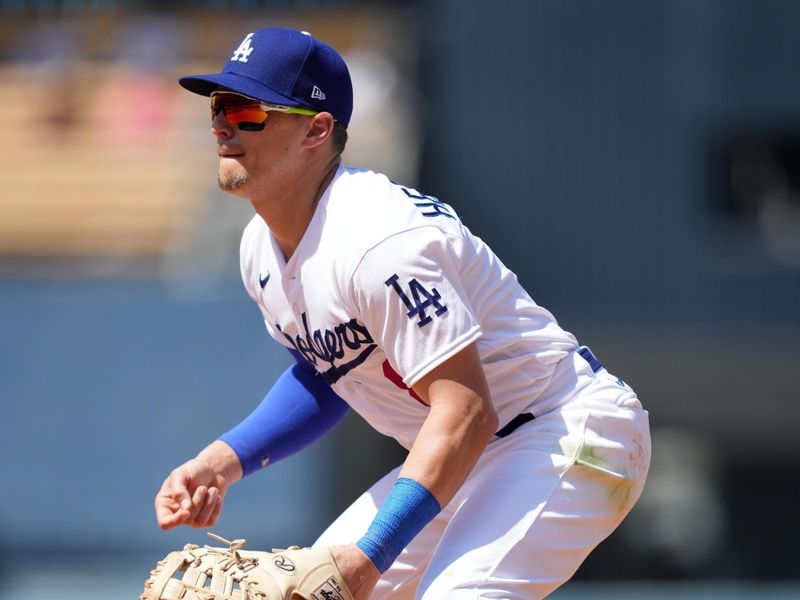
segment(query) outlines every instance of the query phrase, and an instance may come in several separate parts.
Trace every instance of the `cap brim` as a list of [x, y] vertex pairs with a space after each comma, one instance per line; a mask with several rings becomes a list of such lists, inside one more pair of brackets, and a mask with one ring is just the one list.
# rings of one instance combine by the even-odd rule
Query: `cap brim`
[[268, 103], [292, 106], [301, 106], [302, 103], [290, 97], [278, 93], [266, 86], [249, 78], [233, 73], [219, 73], [181, 77], [178, 82], [181, 86], [189, 91], [200, 95], [207, 96], [221, 88], [242, 94]]

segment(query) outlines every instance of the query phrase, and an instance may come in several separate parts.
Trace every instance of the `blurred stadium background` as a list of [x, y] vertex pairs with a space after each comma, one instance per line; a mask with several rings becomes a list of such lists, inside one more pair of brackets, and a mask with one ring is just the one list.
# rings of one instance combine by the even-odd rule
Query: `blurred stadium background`
[[[346, 161], [381, 171], [452, 203], [474, 231], [490, 243], [537, 300], [638, 390], [652, 416], [655, 456], [646, 493], [630, 518], [553, 598], [799, 598], [797, 543], [800, 531], [800, 188], [800, 3], [789, 0], [509, 1], [208, 0], [200, 2], [0, 0], [0, 332], [0, 397], [5, 424], [0, 446], [0, 599], [134, 598], [155, 559], [187, 541], [203, 543], [202, 531], [160, 532], [152, 516], [152, 496], [169, 470], [249, 412], [289, 360], [270, 342], [238, 278], [238, 239], [251, 207], [218, 191], [207, 103], [175, 85], [181, 74], [217, 71], [245, 33], [262, 26], [283, 25], [308, 30], [342, 50], [352, 69], [357, 100]], [[368, 484], [404, 457], [402, 451], [351, 415], [326, 441], [233, 488], [217, 533], [248, 537], [253, 548], [307, 543]]]

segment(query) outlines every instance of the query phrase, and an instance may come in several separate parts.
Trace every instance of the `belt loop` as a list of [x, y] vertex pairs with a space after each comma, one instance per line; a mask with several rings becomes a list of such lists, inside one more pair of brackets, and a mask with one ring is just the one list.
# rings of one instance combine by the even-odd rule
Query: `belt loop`
[[578, 349], [578, 354], [588, 362], [593, 372], [597, 372], [604, 367], [600, 362], [594, 355], [588, 346], [580, 346]]

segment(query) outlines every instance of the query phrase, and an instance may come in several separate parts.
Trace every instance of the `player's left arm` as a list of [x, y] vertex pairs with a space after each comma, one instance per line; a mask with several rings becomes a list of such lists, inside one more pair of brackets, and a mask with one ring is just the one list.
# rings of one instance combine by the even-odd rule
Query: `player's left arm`
[[492, 404], [489, 390], [476, 346], [474, 342], [423, 376], [413, 387], [415, 392], [427, 402], [431, 408], [401, 470], [397, 486], [381, 509], [366, 536], [356, 544], [330, 548], [335, 560], [356, 599], [368, 598], [380, 574], [413, 537], [450, 501], [464, 482], [498, 427], [498, 418]]
[[400, 477], [410, 478], [424, 486], [438, 501], [441, 506], [445, 506], [460, 488], [498, 427], [498, 417], [492, 404], [489, 390], [475, 342], [468, 346], [435, 368], [414, 385], [414, 390], [432, 407], [401, 470]]

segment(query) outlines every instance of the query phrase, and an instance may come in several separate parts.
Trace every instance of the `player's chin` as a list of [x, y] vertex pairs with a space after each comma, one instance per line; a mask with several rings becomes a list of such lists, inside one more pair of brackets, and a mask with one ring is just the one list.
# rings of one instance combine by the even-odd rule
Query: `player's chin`
[[235, 192], [245, 187], [248, 182], [248, 178], [246, 173], [239, 169], [230, 169], [221, 164], [218, 175], [218, 185], [223, 191], [230, 192]]

